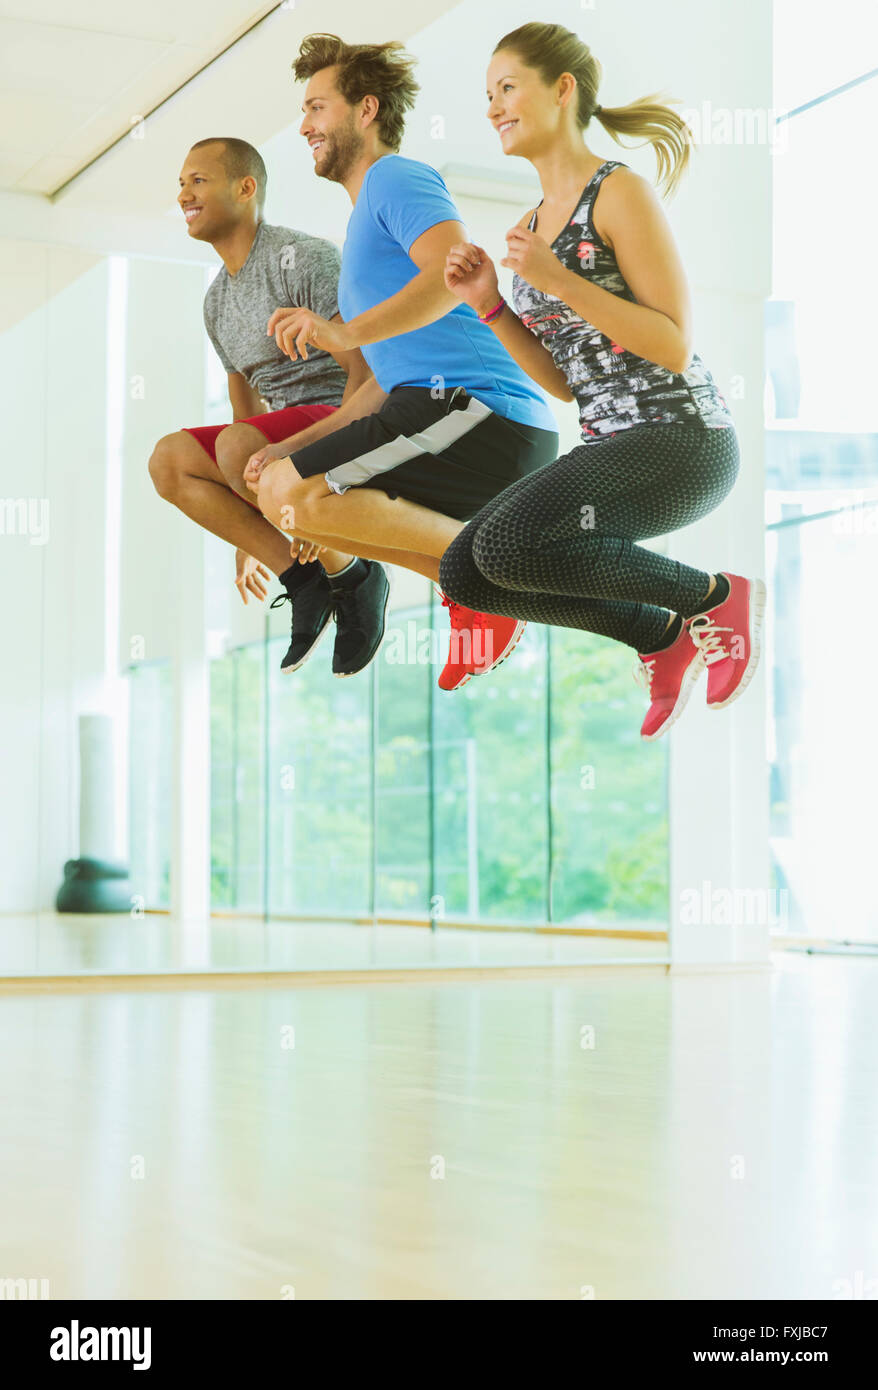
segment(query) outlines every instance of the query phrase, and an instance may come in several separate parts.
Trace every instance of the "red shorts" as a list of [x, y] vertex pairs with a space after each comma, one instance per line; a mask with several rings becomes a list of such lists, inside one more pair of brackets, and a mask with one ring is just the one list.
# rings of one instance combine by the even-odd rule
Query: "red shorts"
[[[337, 407], [319, 403], [313, 403], [266, 413], [237, 422], [252, 425], [262, 433], [269, 443], [279, 443], [284, 439], [307, 428], [335, 411]], [[202, 446], [216, 465], [216, 441], [219, 435], [229, 424], [214, 426], [184, 427]], [[245, 498], [254, 509], [259, 510], [256, 501]]]
[[[252, 425], [261, 432], [270, 443], [279, 443], [284, 439], [307, 428], [335, 411], [337, 407], [318, 403], [314, 403], [267, 413], [236, 422]], [[228, 424], [214, 426], [184, 427], [187, 432], [193, 435], [216, 464], [216, 439]]]

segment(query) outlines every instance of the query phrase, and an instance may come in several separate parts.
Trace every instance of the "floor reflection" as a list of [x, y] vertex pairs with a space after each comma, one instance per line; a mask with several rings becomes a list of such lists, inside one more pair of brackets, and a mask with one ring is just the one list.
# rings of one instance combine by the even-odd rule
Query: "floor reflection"
[[248, 919], [219, 917], [185, 922], [160, 914], [132, 917], [45, 914], [25, 917], [0, 917], [0, 977], [319, 970], [352, 970], [629, 962], [659, 963], [667, 959], [667, 941], [647, 938], [576, 935], [557, 931], [469, 929], [440, 924], [432, 931], [426, 926]]

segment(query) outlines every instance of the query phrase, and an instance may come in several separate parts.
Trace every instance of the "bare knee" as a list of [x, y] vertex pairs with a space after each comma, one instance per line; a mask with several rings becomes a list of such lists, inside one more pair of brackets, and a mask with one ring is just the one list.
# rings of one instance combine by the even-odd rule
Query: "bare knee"
[[297, 511], [292, 489], [282, 475], [275, 464], [269, 464], [259, 476], [257, 498], [258, 505], [264, 516], [287, 532], [292, 532], [294, 510]]
[[185, 470], [185, 454], [187, 446], [191, 439], [183, 430], [160, 438], [155, 446], [149, 461], [149, 472], [157, 493], [166, 500], [173, 501], [178, 492], [181, 478]]
[[320, 504], [326, 501], [324, 479], [320, 477], [301, 479], [296, 474], [294, 487], [295, 493], [294, 501], [296, 522], [303, 530], [322, 533], [326, 518]]
[[217, 464], [224, 478], [236, 487], [243, 487], [243, 472], [249, 457], [267, 443], [263, 436], [251, 425], [240, 423], [227, 426], [217, 437], [215, 448]]
[[258, 492], [258, 504], [264, 515], [286, 532], [291, 533], [298, 527], [306, 531], [314, 526], [313, 489], [297, 475], [288, 460], [280, 460], [268, 465], [260, 477]]

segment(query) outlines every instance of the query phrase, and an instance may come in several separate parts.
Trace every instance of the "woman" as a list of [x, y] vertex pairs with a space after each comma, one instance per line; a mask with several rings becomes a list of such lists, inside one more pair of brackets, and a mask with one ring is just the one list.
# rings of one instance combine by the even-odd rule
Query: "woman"
[[654, 144], [667, 191], [674, 188], [689, 158], [688, 129], [677, 113], [652, 97], [606, 112], [596, 102], [601, 66], [578, 36], [556, 24], [528, 23], [499, 40], [488, 70], [488, 114], [506, 154], [527, 158], [539, 174], [544, 199], [508, 233], [504, 266], [514, 270], [513, 309], [500, 296], [495, 267], [481, 246], [456, 245], [446, 260], [446, 285], [478, 314], [521, 366], [552, 395], [578, 404], [583, 444], [502, 492], [465, 527], [441, 559], [440, 582], [450, 599], [473, 609], [599, 633], [633, 647], [652, 700], [640, 733], [656, 739], [674, 723], [706, 665], [708, 707], [724, 708], [742, 693], [757, 668], [765, 586], [736, 574], [696, 570], [634, 543], [690, 524], [712, 511], [730, 492], [741, 461], [732, 417], [709, 372], [691, 348], [691, 313], [687, 283], [669, 225], [651, 185], [619, 161], [602, 161], [584, 144], [583, 133], [594, 113], [611, 133], [646, 137]]

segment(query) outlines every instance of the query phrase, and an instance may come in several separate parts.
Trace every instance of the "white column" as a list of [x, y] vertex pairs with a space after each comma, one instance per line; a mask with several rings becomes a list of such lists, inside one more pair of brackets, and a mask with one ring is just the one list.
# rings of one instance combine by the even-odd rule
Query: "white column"
[[[682, 99], [695, 115], [698, 149], [672, 212], [693, 290], [696, 350], [712, 372], [734, 416], [741, 450], [741, 468], [734, 490], [715, 512], [697, 525], [668, 537], [668, 553], [702, 570], [722, 570], [764, 578], [764, 300], [771, 292], [773, 143], [772, 82], [772, 8], [753, 0], [740, 0], [731, 23], [723, 7], [709, 7], [703, 24], [682, 25], [686, 47], [676, 51], [686, 65]], [[718, 712], [705, 708], [706, 678], [702, 679], [682, 719], [670, 734], [669, 801], [670, 827], [670, 952], [673, 969], [764, 967], [768, 963], [769, 929], [774, 903], [770, 880], [768, 774], [765, 725], [765, 656], [751, 684], [735, 704]]]
[[[760, 964], [768, 961], [769, 933], [775, 902], [770, 878], [765, 659], [744, 694], [728, 709], [710, 712], [705, 704], [706, 676], [701, 679], [683, 717], [670, 733], [669, 776], [670, 849], [670, 951], [673, 967]], [[759, 296], [724, 294], [709, 297], [710, 338], [715, 340], [715, 352], [703, 354], [735, 416], [742, 458], [738, 481], [726, 502], [701, 522], [669, 537], [668, 550], [676, 559], [707, 570], [723, 569], [748, 576], [764, 576], [764, 435], [762, 415], [762, 341], [763, 299]]]

